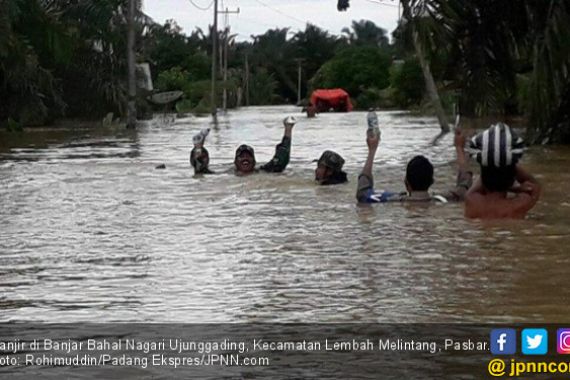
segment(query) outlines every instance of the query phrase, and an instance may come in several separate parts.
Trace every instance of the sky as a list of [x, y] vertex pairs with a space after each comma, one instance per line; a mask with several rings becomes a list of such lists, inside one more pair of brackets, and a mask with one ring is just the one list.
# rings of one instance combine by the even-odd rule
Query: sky
[[[251, 35], [263, 34], [266, 30], [277, 27], [281, 28], [289, 27], [292, 33], [304, 29], [307, 22], [314, 24], [334, 34], [339, 35], [344, 27], [350, 26], [352, 20], [369, 19], [390, 33], [396, 28], [398, 17], [398, 2], [393, 0], [350, 0], [350, 8], [344, 12], [338, 12], [336, 8], [337, 0], [219, 0], [219, 9], [240, 10], [240, 14], [231, 14], [228, 18], [232, 33], [238, 35], [237, 40], [249, 40]], [[145, 13], [161, 24], [168, 19], [173, 19], [182, 27], [184, 32], [188, 34], [197, 27], [204, 29], [213, 23], [213, 0], [144, 0], [142, 5]], [[224, 27], [225, 15], [219, 14], [219, 20], [220, 30]], [[207, 11], [198, 9], [210, 7]]]

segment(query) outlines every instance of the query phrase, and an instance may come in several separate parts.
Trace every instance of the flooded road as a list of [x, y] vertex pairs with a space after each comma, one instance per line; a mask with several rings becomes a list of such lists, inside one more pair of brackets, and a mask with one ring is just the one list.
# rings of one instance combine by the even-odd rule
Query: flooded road
[[[462, 205], [403, 206], [398, 204], [358, 207], [355, 200], [356, 180], [366, 157], [365, 113], [325, 114], [309, 120], [300, 115], [293, 134], [291, 161], [285, 173], [236, 177], [229, 171], [236, 147], [245, 142], [255, 147], [258, 164], [268, 162], [281, 138], [283, 116], [299, 112], [294, 106], [240, 109], [220, 118], [219, 128], [212, 130], [206, 145], [210, 153], [212, 169], [221, 174], [194, 178], [188, 159], [193, 134], [210, 123], [208, 118], [169, 119], [161, 116], [142, 125], [137, 132], [83, 130], [27, 133], [22, 135], [0, 134], [0, 321], [272, 322], [440, 322], [444, 321], [513, 322], [565, 322], [570, 311], [566, 287], [570, 273], [570, 200], [567, 189], [570, 182], [570, 148], [533, 147], [522, 161], [544, 183], [544, 195], [527, 220], [485, 223], [464, 220]], [[428, 142], [439, 132], [434, 119], [383, 111], [379, 116], [383, 135], [374, 170], [377, 189], [403, 190], [405, 163], [418, 152], [428, 156], [437, 168], [435, 190], [444, 190], [454, 184], [455, 170], [451, 135], [434, 148]], [[313, 183], [315, 160], [328, 148], [344, 156], [350, 183], [331, 187], [318, 187]], [[154, 169], [164, 162], [166, 170]]]

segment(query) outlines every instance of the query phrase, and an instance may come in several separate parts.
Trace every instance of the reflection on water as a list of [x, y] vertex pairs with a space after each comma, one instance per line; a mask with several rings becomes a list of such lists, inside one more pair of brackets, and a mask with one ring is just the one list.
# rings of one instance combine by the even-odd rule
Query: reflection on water
[[[464, 221], [461, 205], [406, 206], [396, 205], [357, 206], [354, 199], [356, 178], [366, 156], [364, 113], [318, 115], [317, 119], [301, 119], [294, 131], [291, 162], [284, 173], [238, 177], [228, 173], [236, 146], [244, 142], [254, 146], [259, 164], [269, 161], [282, 134], [281, 118], [298, 110], [291, 107], [263, 107], [230, 112], [208, 138], [212, 169], [222, 174], [194, 178], [188, 162], [192, 134], [210, 123], [208, 118], [167, 119], [158, 117], [135, 132], [74, 131], [38, 132], [15, 136], [0, 133], [0, 298], [1, 320], [70, 321], [279, 321], [283, 322], [378, 321], [565, 321], [570, 309], [564, 297], [570, 262], [567, 252], [570, 203], [568, 195], [570, 152], [564, 148], [533, 148], [523, 161], [546, 184], [543, 199], [527, 220], [494, 223]], [[377, 187], [401, 191], [405, 162], [419, 152], [429, 157], [436, 167], [436, 189], [443, 190], [455, 180], [451, 136], [434, 148], [428, 142], [439, 132], [434, 120], [387, 112], [379, 114], [384, 135], [374, 168]], [[316, 187], [313, 182], [314, 160], [326, 149], [332, 149], [344, 156], [350, 183], [332, 187]], [[167, 170], [153, 169], [163, 162]]]

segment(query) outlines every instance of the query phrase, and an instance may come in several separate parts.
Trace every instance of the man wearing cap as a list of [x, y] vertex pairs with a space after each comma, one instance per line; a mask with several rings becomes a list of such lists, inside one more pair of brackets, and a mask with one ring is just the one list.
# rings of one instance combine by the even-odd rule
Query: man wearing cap
[[347, 182], [347, 174], [342, 169], [345, 161], [338, 153], [327, 150], [321, 156], [318, 161], [316, 170], [315, 171], [315, 180], [321, 185], [334, 185]]
[[[271, 161], [260, 167], [260, 170], [273, 173], [282, 172], [288, 164], [290, 159], [290, 152], [293, 126], [295, 125], [295, 118], [289, 117], [283, 121], [285, 129], [284, 135], [280, 144], [277, 145], [274, 156]], [[238, 175], [245, 175], [253, 173], [257, 171], [255, 167], [256, 164], [254, 150], [251, 146], [243, 144], [237, 148], [234, 161], [235, 169], [235, 173]]]
[[541, 187], [537, 180], [531, 175], [518, 163], [524, 152], [524, 142], [505, 124], [499, 122], [470, 140], [470, 152], [480, 165], [481, 169], [481, 176], [469, 190], [465, 200], [465, 214], [467, 218], [489, 219], [524, 218], [530, 209], [534, 207], [538, 201], [541, 191]]
[[466, 160], [464, 148], [465, 142], [465, 138], [459, 129], [456, 130], [454, 144], [456, 149], [458, 170], [456, 186], [451, 190], [443, 194], [437, 195], [433, 195], [429, 193], [429, 189], [434, 182], [434, 170], [430, 161], [423, 156], [417, 156], [410, 160], [407, 165], [405, 180], [406, 192], [397, 193], [385, 191], [381, 192], [374, 191], [374, 183], [372, 173], [373, 163], [380, 139], [378, 135], [368, 134], [367, 141], [369, 151], [367, 160], [362, 172], [359, 177], [356, 197], [359, 203], [411, 202], [435, 202], [446, 203], [450, 201], [462, 201], [467, 191], [472, 186], [472, 173], [466, 170]]

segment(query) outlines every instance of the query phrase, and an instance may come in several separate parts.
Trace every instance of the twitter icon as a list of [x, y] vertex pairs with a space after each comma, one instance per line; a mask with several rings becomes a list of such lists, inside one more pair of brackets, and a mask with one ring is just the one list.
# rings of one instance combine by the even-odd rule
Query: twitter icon
[[522, 353], [526, 355], [543, 355], [547, 354], [548, 348], [548, 333], [546, 329], [523, 329], [521, 339], [522, 349]]

